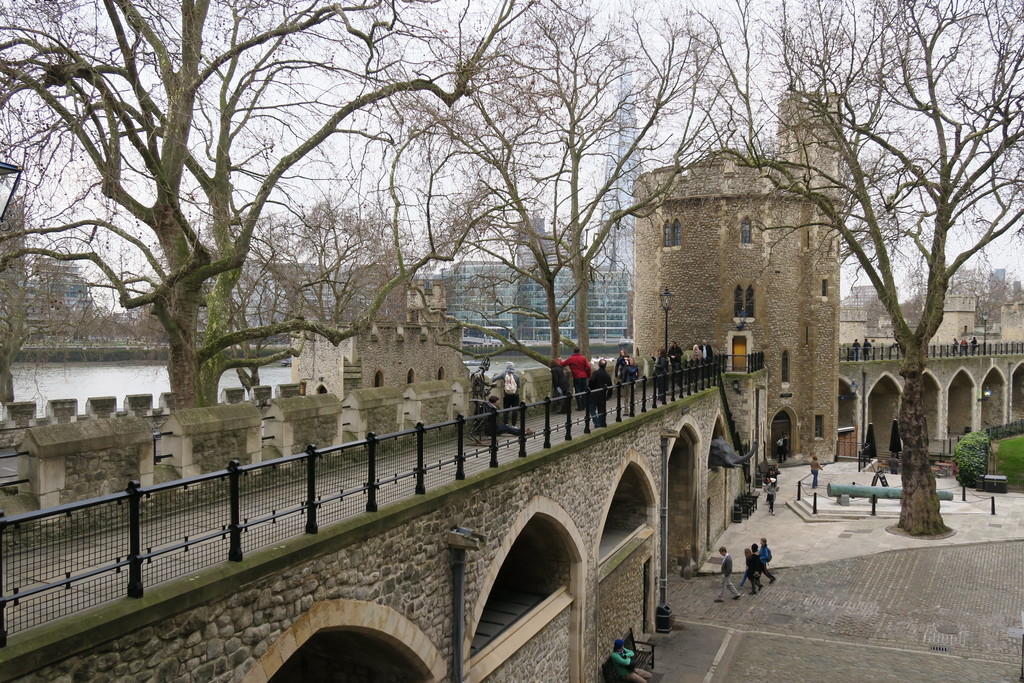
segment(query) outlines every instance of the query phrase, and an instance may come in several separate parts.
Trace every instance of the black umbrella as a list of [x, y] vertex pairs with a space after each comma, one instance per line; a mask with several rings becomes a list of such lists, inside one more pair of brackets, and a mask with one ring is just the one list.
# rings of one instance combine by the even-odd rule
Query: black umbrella
[[864, 459], [869, 460], [877, 458], [877, 451], [874, 432], [873, 423], [869, 423], [863, 451]]
[[893, 419], [892, 428], [890, 438], [889, 451], [894, 454], [899, 454], [902, 450], [902, 445], [899, 424], [897, 419]]

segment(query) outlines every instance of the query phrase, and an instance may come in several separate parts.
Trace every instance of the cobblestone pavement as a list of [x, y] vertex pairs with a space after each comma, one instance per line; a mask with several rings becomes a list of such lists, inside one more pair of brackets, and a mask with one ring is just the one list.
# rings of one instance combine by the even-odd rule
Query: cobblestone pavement
[[[779, 580], [755, 597], [745, 593], [742, 599], [715, 603], [719, 582], [718, 576], [703, 576], [687, 581], [677, 577], [669, 581], [668, 600], [677, 621], [692, 624], [689, 628], [726, 627], [731, 633], [716, 628], [721, 643], [717, 658], [708, 663], [706, 681], [815, 681], [839, 675], [846, 680], [899, 681], [998, 681], [1019, 679], [1021, 662], [1021, 621], [1024, 608], [1024, 541], [1006, 541], [886, 552], [830, 562], [775, 570]], [[667, 666], [678, 653], [674, 633], [661, 640]], [[665, 683], [685, 680], [666, 671]], [[871, 672], [850, 676], [864, 666]]]

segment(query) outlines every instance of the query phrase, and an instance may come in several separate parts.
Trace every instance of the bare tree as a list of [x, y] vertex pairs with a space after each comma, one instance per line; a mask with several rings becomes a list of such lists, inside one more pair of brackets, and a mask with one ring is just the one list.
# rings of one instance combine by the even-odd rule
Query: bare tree
[[[23, 155], [45, 149], [54, 159], [46, 168], [27, 166], [35, 192], [49, 194], [50, 216], [25, 232], [25, 253], [92, 262], [105, 276], [125, 309], [150, 307], [168, 334], [170, 386], [183, 406], [214, 403], [219, 375], [243, 362], [224, 353], [244, 342], [296, 330], [316, 332], [335, 342], [352, 333], [310, 319], [288, 319], [244, 329], [231, 328], [230, 304], [260, 220], [274, 203], [287, 204], [336, 179], [341, 158], [361, 157], [368, 167], [388, 168], [393, 149], [402, 145], [380, 107], [401, 93], [417, 93], [450, 105], [463, 96], [505, 30], [525, 10], [514, 0], [501, 1], [490, 13], [395, 0], [370, 0], [349, 5], [260, 2], [182, 2], [179, 6], [150, 0], [104, 0], [96, 5], [65, 2], [5, 4], [0, 10], [0, 125]], [[434, 255], [429, 247], [401, 265], [398, 278], [382, 288], [364, 314], [371, 317], [393, 287]], [[367, 142], [360, 148], [357, 141], [341, 148], [339, 138]], [[63, 187], [83, 188], [68, 195]]]
[[[796, 7], [786, 2], [766, 5], [738, 4], [736, 34], [720, 36], [719, 44], [746, 47], [723, 56], [736, 90], [734, 121], [740, 143], [732, 152], [736, 159], [764, 170], [779, 188], [813, 202], [824, 222], [836, 230], [884, 305], [903, 355], [900, 372], [905, 381], [899, 416], [904, 446], [902, 511], [898, 527], [913, 535], [945, 533], [928, 456], [928, 441], [922, 387], [928, 344], [942, 321], [944, 300], [955, 273], [987, 246], [1021, 227], [1024, 214], [1022, 161], [1024, 126], [1019, 107], [1024, 95], [1024, 27], [1016, 4], [985, 0], [920, 4], [883, 1], [814, 0]], [[919, 320], [911, 325], [900, 306], [897, 288], [901, 267], [921, 268], [927, 286]], [[778, 148], [767, 142], [761, 128], [772, 119], [764, 102], [781, 101]], [[754, 15], [774, 17], [764, 24], [753, 22]], [[772, 92], [765, 84], [782, 86]]]
[[[520, 301], [503, 302], [498, 314], [547, 319], [551, 332], [551, 356], [560, 354], [560, 325], [567, 320], [567, 305], [571, 299], [582, 353], [589, 353], [589, 296], [611, 235], [624, 218], [650, 213], [663, 201], [681, 168], [713, 146], [707, 114], [710, 95], [705, 77], [711, 53], [695, 37], [685, 12], [681, 19], [619, 12], [604, 18], [593, 7], [561, 7], [555, 4], [533, 14], [520, 33], [521, 41], [459, 107], [457, 116], [438, 116], [452, 137], [475, 159], [478, 176], [484, 179], [502, 216], [479, 233], [472, 256], [503, 264], [515, 284], [527, 283], [545, 293], [543, 307], [526, 306]], [[642, 197], [634, 196], [632, 185], [642, 164], [670, 167]], [[524, 346], [513, 330], [484, 325], [468, 326], [542, 360], [542, 356]], [[568, 278], [570, 287], [558, 284]]]

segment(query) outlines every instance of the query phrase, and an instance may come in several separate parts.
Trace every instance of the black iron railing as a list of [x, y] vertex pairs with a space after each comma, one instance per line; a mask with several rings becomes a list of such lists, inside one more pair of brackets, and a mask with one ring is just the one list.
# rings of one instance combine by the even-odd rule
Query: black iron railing
[[[963, 345], [957, 344], [934, 344], [929, 346], [927, 352], [927, 358], [938, 358], [972, 356], [1016, 355], [1024, 354], [1024, 342], [989, 342]], [[894, 360], [902, 359], [902, 349], [896, 344], [873, 345], [866, 349], [862, 347], [856, 348], [849, 345], [844, 345], [839, 348], [839, 362]]]
[[[9, 635], [121, 597], [142, 598], [147, 587], [225, 561], [241, 561], [247, 553], [299, 534], [316, 534], [321, 527], [430, 490], [473, 473], [528, 455], [528, 442], [540, 450], [593, 429], [593, 411], [599, 404], [594, 390], [494, 412], [487, 409], [476, 415], [380, 436], [369, 433], [365, 439], [326, 448], [310, 447], [302, 453], [250, 465], [231, 461], [223, 471], [147, 487], [131, 481], [124, 492], [10, 517], [0, 516], [0, 646], [5, 646]], [[716, 386], [726, 363], [724, 357], [711, 361], [687, 362], [667, 375], [669, 390], [662, 399], [648, 378], [617, 385], [606, 392], [606, 423], [620, 422], [657, 406]], [[496, 427], [514, 412], [520, 427], [527, 423], [541, 429], [537, 434], [504, 434]], [[750, 354], [744, 363], [750, 373], [763, 366], [763, 354]]]

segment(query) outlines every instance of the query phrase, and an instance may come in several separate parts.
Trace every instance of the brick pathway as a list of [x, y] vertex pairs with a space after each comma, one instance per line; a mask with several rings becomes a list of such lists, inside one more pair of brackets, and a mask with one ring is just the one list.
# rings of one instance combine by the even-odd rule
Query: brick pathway
[[[744, 595], [739, 601], [713, 602], [719, 581], [715, 576], [702, 576], [689, 581], [674, 577], [669, 583], [669, 601], [679, 626], [671, 635], [659, 637], [659, 670], [666, 674], [665, 683], [688, 681], [820, 681], [828, 679], [886, 681], [1018, 681], [1021, 673], [1021, 613], [1024, 608], [1024, 541], [1008, 541], [888, 552], [777, 570], [779, 580], [757, 596]], [[720, 646], [712, 657], [709, 641]], [[704, 648], [693, 648], [693, 642], [704, 642]], [[696, 677], [694, 669], [705, 671], [705, 676]]]

